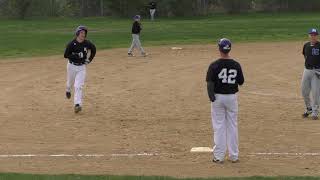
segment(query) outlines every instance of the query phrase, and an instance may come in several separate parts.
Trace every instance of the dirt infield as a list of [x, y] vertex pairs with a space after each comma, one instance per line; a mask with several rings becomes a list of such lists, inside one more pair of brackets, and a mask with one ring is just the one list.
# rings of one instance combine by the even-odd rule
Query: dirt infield
[[[252, 155], [251, 153], [275, 152], [280, 153], [320, 153], [320, 121], [304, 120], [300, 117], [304, 107], [300, 93], [300, 82], [304, 62], [301, 53], [302, 42], [292, 43], [263, 43], [235, 44], [232, 55], [242, 63], [246, 81], [239, 94], [240, 111], [239, 118], [241, 163], [218, 165], [211, 163], [211, 154], [190, 154], [190, 148], [197, 146], [212, 146], [212, 135], [210, 115], [210, 107], [205, 86], [205, 77], [208, 66], [217, 54], [214, 46], [183, 46], [184, 50], [172, 50], [168, 47], [146, 48], [151, 55], [145, 58], [141, 57], [130, 58], [126, 56], [126, 49], [99, 51], [94, 63], [89, 66], [84, 99], [84, 111], [78, 115], [74, 115], [72, 101], [65, 99], [66, 61], [60, 56], [44, 58], [9, 60], [0, 61], [0, 163], [0, 172], [44, 173], [55, 174], [67, 173], [90, 174], [134, 175], [159, 175], [183, 177], [233, 176], [272, 175], [320, 175], [320, 156], [280, 155]], [[104, 157], [1, 157], [1, 155], [14, 155], [16, 154], [104, 154]], [[112, 156], [112, 154], [135, 154], [137, 153], [158, 153], [154, 156]]]

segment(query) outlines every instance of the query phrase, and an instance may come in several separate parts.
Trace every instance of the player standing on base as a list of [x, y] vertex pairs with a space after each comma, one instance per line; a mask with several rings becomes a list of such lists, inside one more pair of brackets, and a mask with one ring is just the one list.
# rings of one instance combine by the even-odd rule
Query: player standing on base
[[[312, 120], [317, 120], [318, 118], [318, 112], [320, 97], [320, 44], [318, 40], [318, 34], [319, 34], [317, 29], [314, 28], [309, 31], [309, 35], [310, 41], [305, 44], [303, 48], [303, 53], [305, 60], [305, 68], [303, 73], [302, 84], [301, 89], [302, 87], [302, 95], [304, 99], [306, 110], [304, 114], [303, 113], [303, 118], [307, 118], [311, 113]], [[310, 95], [310, 91], [312, 95], [312, 104], [311, 102]]]
[[238, 103], [237, 99], [238, 85], [242, 85], [244, 82], [244, 78], [240, 64], [229, 56], [229, 52], [231, 51], [231, 41], [225, 38], [224, 38], [219, 41], [218, 45], [220, 54], [220, 59], [217, 60], [210, 65], [206, 76], [208, 94], [211, 102], [211, 112], [212, 122], [214, 133], [214, 143], [215, 145], [213, 149], [213, 162], [218, 163], [223, 163], [226, 154], [227, 148], [229, 153], [229, 160], [234, 163], [239, 162], [238, 135], [238, 124], [237, 120], [238, 112]]
[[67, 46], [65, 50], [64, 57], [68, 59], [67, 68], [67, 73], [66, 96], [69, 100], [71, 98], [71, 94], [72, 86], [74, 86], [74, 106], [75, 104], [74, 110], [76, 114], [82, 110], [82, 92], [86, 76], [86, 66], [92, 61], [95, 56], [96, 52], [96, 48], [94, 44], [87, 40], [86, 38], [88, 31], [85, 26], [79, 26], [76, 30], [75, 34], [76, 38], [71, 41]]

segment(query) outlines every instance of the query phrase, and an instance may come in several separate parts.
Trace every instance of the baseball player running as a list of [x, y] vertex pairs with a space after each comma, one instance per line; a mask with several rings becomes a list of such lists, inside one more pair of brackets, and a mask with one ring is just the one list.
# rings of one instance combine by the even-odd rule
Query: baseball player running
[[220, 58], [212, 63], [209, 67], [206, 78], [207, 84], [207, 89], [208, 93], [211, 103], [211, 112], [212, 122], [214, 133], [214, 139], [213, 162], [218, 163], [223, 163], [226, 154], [227, 148], [229, 153], [229, 160], [234, 163], [239, 162], [238, 135], [238, 125], [237, 121], [238, 111], [238, 104], [237, 99], [238, 85], [242, 85], [244, 82], [244, 78], [240, 64], [229, 56], [229, 52], [231, 51], [231, 41], [225, 38], [224, 38], [219, 41], [218, 45], [220, 54]]
[[72, 86], [74, 86], [74, 112], [79, 113], [82, 109], [82, 92], [85, 80], [86, 74], [86, 66], [91, 63], [96, 53], [96, 49], [95, 45], [86, 39], [88, 31], [85, 26], [79, 26], [76, 30], [75, 35], [77, 36], [70, 42], [69, 42], [65, 50], [64, 57], [68, 59], [67, 68], [67, 74], [66, 95], [67, 99], [71, 99], [71, 94]]
[[[309, 31], [309, 35], [310, 41], [305, 44], [303, 48], [303, 53], [305, 60], [305, 68], [303, 73], [302, 84], [302, 95], [304, 99], [306, 110], [304, 114], [303, 113], [303, 118], [307, 118], [310, 114], [313, 120], [318, 120], [318, 114], [320, 90], [320, 44], [318, 40], [318, 34], [319, 34], [317, 29], [314, 28]], [[312, 94], [312, 100], [311, 102], [310, 93]]]
[[144, 50], [141, 44], [140, 39], [140, 33], [142, 29], [140, 21], [141, 20], [141, 16], [139, 15], [135, 15], [133, 19], [134, 19], [134, 22], [132, 26], [132, 42], [131, 46], [128, 51], [128, 56], [130, 57], [134, 56], [133, 51], [135, 47], [139, 48], [141, 52], [141, 55], [145, 57], [147, 55]]

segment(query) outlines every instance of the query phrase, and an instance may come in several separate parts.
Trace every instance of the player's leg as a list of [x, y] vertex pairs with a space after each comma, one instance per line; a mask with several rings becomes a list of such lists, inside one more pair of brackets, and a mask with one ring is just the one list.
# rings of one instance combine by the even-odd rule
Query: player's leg
[[226, 114], [226, 110], [224, 105], [222, 101], [223, 101], [223, 96], [221, 95], [216, 95], [216, 101], [212, 103], [211, 104], [211, 110], [212, 124], [214, 132], [214, 142], [213, 155], [215, 160], [220, 160], [218, 161], [223, 162], [225, 157], [227, 147], [226, 142], [226, 120], [225, 122]]
[[75, 66], [71, 64], [68, 61], [67, 66], [67, 76], [66, 91], [66, 96], [69, 100], [71, 98], [71, 94], [72, 88], [74, 85], [75, 78], [76, 74], [76, 70]]
[[136, 38], [136, 44], [138, 48], [139, 48], [142, 55], [145, 56], [146, 54], [141, 44], [140, 37], [138, 34], [135, 38]]
[[227, 133], [227, 143], [229, 155], [229, 159], [233, 162], [237, 162], [239, 157], [239, 150], [238, 145], [239, 147], [238, 136], [238, 106], [237, 95], [230, 95], [226, 103], [226, 107], [227, 111], [226, 113]]
[[312, 70], [305, 69], [303, 73], [302, 81], [301, 85], [302, 95], [303, 96], [306, 108], [306, 110], [304, 114], [303, 113], [303, 117], [307, 117], [312, 113], [312, 109], [310, 96], [311, 88], [311, 82], [313, 75], [314, 74]]
[[316, 120], [318, 119], [318, 115], [319, 111], [318, 112], [319, 107], [320, 95], [320, 79], [315, 73], [314, 75], [311, 82], [312, 100], [313, 98], [312, 109], [312, 117], [315, 121]]
[[75, 89], [74, 101], [75, 107], [75, 111], [77, 114], [80, 110], [81, 112], [82, 103], [83, 89], [86, 76], [86, 66], [83, 65], [78, 67], [78, 71], [76, 75], [74, 87]]
[[135, 34], [132, 34], [132, 42], [130, 47], [128, 51], [128, 55], [131, 56], [133, 56], [133, 51], [136, 45], [136, 41]]
[[155, 9], [150, 9], [151, 20], [154, 21]]

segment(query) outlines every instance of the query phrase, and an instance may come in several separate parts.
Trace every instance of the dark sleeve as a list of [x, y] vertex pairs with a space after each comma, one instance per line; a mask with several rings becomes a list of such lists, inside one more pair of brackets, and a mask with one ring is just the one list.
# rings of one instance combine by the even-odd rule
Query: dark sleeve
[[214, 67], [216, 67], [212, 64], [211, 64], [208, 69], [206, 78], [207, 84], [207, 91], [210, 101], [214, 102], [215, 100], [215, 90], [214, 92], [215, 86], [215, 82], [216, 80]]
[[303, 47], [302, 53], [305, 57], [305, 51], [306, 43]]
[[238, 70], [237, 81], [239, 85], [243, 85], [244, 83], [244, 77], [242, 69], [240, 64], [238, 64]]
[[215, 87], [215, 83], [210, 81], [208, 81], [207, 84], [207, 90], [210, 101], [214, 102], [215, 100], [215, 90], [214, 92]]
[[135, 31], [135, 23], [133, 23], [132, 28], [132, 33], [136, 32]]
[[68, 44], [65, 50], [64, 57], [64, 58], [73, 59], [78, 59], [79, 58], [78, 54], [73, 54], [72, 49], [72, 42], [68, 43]]
[[138, 25], [139, 33], [142, 29], [142, 26], [139, 22]]
[[89, 44], [91, 52], [89, 59], [91, 62], [93, 60], [96, 54], [96, 46], [92, 43], [89, 41]]
[[206, 79], [207, 82], [215, 82], [216, 80], [215, 72], [214, 67], [214, 66], [215, 65], [211, 64], [208, 69]]

